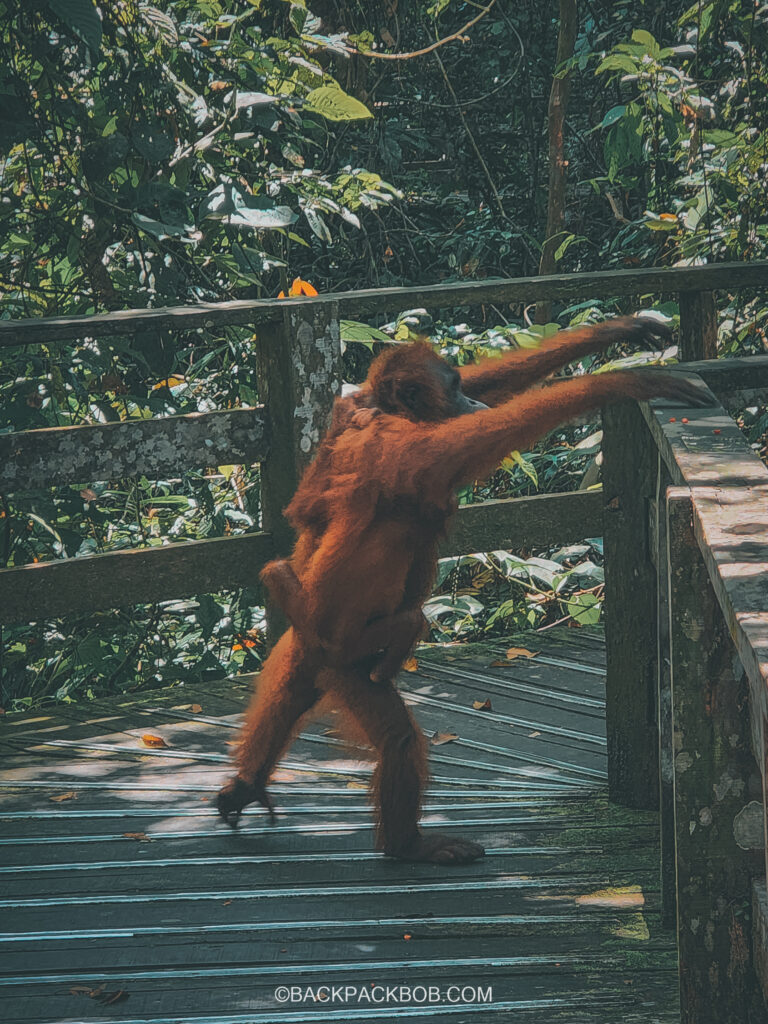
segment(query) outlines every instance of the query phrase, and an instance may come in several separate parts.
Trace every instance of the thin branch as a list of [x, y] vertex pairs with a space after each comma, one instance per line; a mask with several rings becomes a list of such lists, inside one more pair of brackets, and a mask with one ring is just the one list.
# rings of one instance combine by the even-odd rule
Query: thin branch
[[344, 46], [344, 50], [351, 55], [388, 60], [407, 60], [426, 55], [448, 43], [457, 40], [465, 42], [465, 33], [489, 13], [497, 1], [491, 0], [487, 7], [483, 8], [478, 15], [468, 22], [456, 32], [435, 42], [429, 46], [419, 50], [405, 53], [391, 54], [371, 50], [363, 51], [356, 48]]

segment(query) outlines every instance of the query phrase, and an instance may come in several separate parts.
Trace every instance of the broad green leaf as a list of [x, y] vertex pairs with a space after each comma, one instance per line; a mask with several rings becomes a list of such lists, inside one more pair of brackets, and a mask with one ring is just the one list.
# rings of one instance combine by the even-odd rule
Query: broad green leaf
[[259, 230], [267, 230], [288, 227], [299, 218], [288, 206], [276, 206], [272, 200], [266, 197], [245, 195], [230, 183], [221, 183], [208, 194], [200, 207], [198, 216], [202, 219], [222, 220], [232, 225]]
[[324, 219], [320, 213], [314, 208], [310, 206], [306, 206], [303, 211], [310, 227], [314, 234], [319, 238], [329, 244], [332, 244], [332, 236]]
[[340, 320], [340, 336], [342, 341], [354, 343], [370, 343], [378, 341], [390, 343], [392, 339], [382, 331], [376, 328], [360, 322], [349, 320]]
[[131, 218], [135, 226], [161, 240], [165, 238], [177, 238], [183, 242], [192, 243], [198, 241], [201, 236], [192, 224], [167, 224], [137, 212], [133, 212]]
[[48, 4], [51, 9], [72, 32], [85, 43], [94, 54], [99, 52], [102, 41], [102, 24], [92, 0], [48, 0]]
[[633, 31], [632, 36], [633, 41], [647, 48], [647, 52], [653, 57], [658, 59], [661, 51], [659, 45], [651, 33], [639, 29]]
[[618, 105], [611, 108], [603, 117], [600, 127], [606, 128], [623, 117], [626, 111], [626, 105]]
[[581, 625], [595, 625], [599, 622], [601, 613], [601, 601], [595, 594], [584, 593], [572, 596], [566, 603], [567, 612]]
[[587, 241], [586, 236], [578, 236], [570, 233], [564, 240], [555, 252], [554, 258], [557, 263], [564, 255], [570, 246], [575, 243]]
[[305, 109], [315, 112], [332, 121], [349, 121], [373, 118], [371, 111], [360, 101], [344, 92], [340, 87], [333, 85], [324, 85], [309, 92], [305, 100]]
[[597, 67], [595, 73], [599, 74], [605, 71], [616, 70], [624, 71], [630, 73], [636, 73], [638, 70], [638, 61], [628, 55], [613, 53], [606, 56]]
[[[238, 111], [243, 110], [265, 108], [275, 105], [278, 101], [279, 97], [260, 92], [250, 91], [238, 91], [235, 95], [235, 106]], [[230, 102], [234, 93], [230, 92], [225, 97], [225, 102]]]
[[538, 488], [538, 476], [535, 468], [531, 462], [523, 457], [520, 451], [516, 450], [511, 453], [509, 457], [503, 460], [502, 465], [508, 470], [513, 469], [515, 465], [519, 466], [525, 475], [533, 482], [534, 486]]

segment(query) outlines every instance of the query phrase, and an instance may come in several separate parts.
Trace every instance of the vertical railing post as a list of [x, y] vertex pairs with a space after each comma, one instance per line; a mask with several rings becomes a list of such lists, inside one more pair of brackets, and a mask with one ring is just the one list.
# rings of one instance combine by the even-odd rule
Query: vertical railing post
[[[259, 327], [257, 332], [260, 387], [270, 426], [270, 452], [261, 469], [263, 527], [272, 535], [276, 555], [287, 555], [293, 546], [293, 533], [282, 513], [293, 495], [302, 472], [312, 459], [317, 446], [329, 423], [334, 399], [341, 393], [342, 375], [338, 304], [292, 306], [287, 299], [282, 320]], [[268, 642], [273, 642], [285, 626], [280, 612], [267, 601]]]
[[667, 928], [674, 928], [676, 921], [676, 883], [674, 793], [674, 751], [672, 721], [671, 665], [670, 649], [667, 522], [667, 491], [671, 484], [670, 476], [662, 457], [657, 455], [657, 470], [655, 530], [655, 561], [657, 573], [657, 695], [659, 746], [659, 814], [660, 836], [660, 873], [662, 924]]
[[761, 878], [756, 879], [753, 885], [753, 930], [755, 957], [755, 966], [766, 1003], [768, 1008], [768, 888], [766, 884], [768, 880], [768, 718], [764, 715], [760, 717], [759, 730], [760, 734], [756, 739], [757, 749], [761, 752], [762, 770], [762, 801], [761, 805], [764, 855], [764, 872]]
[[637, 404], [623, 403], [604, 409], [603, 468], [607, 674], [606, 714], [609, 796], [616, 803], [635, 808], [655, 809], [658, 805], [658, 735], [656, 721], [656, 614], [656, 576], [650, 552], [649, 513], [656, 486], [656, 449]]
[[717, 358], [717, 311], [714, 293], [710, 291], [684, 291], [679, 293], [680, 332], [679, 347], [679, 357], [681, 361], [688, 361]]
[[668, 489], [668, 547], [670, 640], [673, 723], [678, 952], [682, 1024], [746, 1024], [765, 1020], [765, 1010], [753, 968], [751, 922], [752, 879], [761, 856], [738, 843], [740, 823], [748, 809], [751, 777], [758, 771], [750, 748], [748, 689], [744, 671], [737, 658], [693, 531], [691, 498], [686, 488]]

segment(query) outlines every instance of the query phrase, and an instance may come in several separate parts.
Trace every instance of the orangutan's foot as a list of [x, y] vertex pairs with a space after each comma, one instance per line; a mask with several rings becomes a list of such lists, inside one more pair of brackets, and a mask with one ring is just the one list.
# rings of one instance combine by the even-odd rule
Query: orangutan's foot
[[271, 825], [275, 823], [276, 817], [273, 803], [263, 783], [250, 783], [235, 775], [217, 794], [217, 806], [219, 814], [223, 821], [233, 828], [237, 827], [243, 808], [249, 804], [255, 802], [259, 804], [269, 812]]

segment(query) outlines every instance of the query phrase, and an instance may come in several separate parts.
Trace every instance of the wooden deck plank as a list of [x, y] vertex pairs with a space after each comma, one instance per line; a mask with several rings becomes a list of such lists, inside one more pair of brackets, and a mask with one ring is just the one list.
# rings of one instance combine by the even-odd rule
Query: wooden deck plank
[[[677, 1018], [674, 937], [660, 928], [657, 829], [652, 815], [607, 806], [604, 793], [604, 652], [599, 634], [560, 631], [535, 637], [539, 657], [490, 666], [514, 641], [498, 641], [440, 655], [429, 647], [418, 655], [419, 669], [400, 680], [404, 694], [428, 734], [453, 731], [458, 739], [430, 748], [433, 775], [424, 805], [424, 827], [456, 830], [486, 844], [487, 858], [465, 869], [399, 864], [376, 855], [366, 791], [372, 765], [366, 749], [346, 749], [328, 721], [311, 723], [277, 770], [273, 788], [281, 816], [273, 828], [260, 810], [249, 810], [236, 834], [215, 821], [213, 794], [231, 770], [229, 746], [249, 695], [249, 686], [211, 684], [5, 718], [0, 727], [5, 769], [0, 785], [0, 1017], [9, 1024], [89, 1021], [122, 1024], [268, 1024], [409, 1017], [432, 1022], [502, 1020], [601, 1024], [671, 1024]], [[275, 985], [335, 984], [369, 987], [373, 984], [492, 986], [492, 1003], [372, 1006], [277, 1003]], [[127, 993], [123, 1000], [108, 1006], [70, 991], [83, 986]], [[169, 747], [149, 750], [140, 739], [146, 732], [162, 736]], [[492, 709], [479, 712], [472, 701], [488, 698]]]

